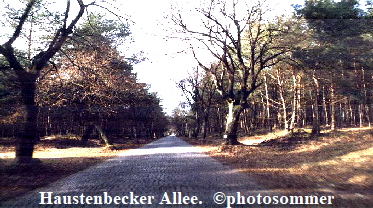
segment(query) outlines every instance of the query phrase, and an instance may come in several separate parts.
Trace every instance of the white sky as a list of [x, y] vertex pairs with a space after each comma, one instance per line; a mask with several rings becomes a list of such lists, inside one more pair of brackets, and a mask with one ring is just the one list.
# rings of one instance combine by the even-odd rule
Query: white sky
[[[126, 6], [120, 11], [132, 17], [136, 24], [131, 26], [131, 30], [135, 41], [131, 46], [132, 51], [140, 50], [144, 51], [148, 60], [139, 64], [134, 67], [140, 81], [151, 85], [151, 91], [157, 92], [161, 99], [165, 112], [171, 115], [173, 109], [177, 107], [181, 101], [185, 100], [182, 96], [182, 92], [177, 88], [175, 83], [180, 80], [186, 78], [197, 64], [192, 55], [185, 53], [176, 53], [184, 50], [188, 50], [189, 45], [184, 41], [175, 39], [171, 40], [164, 39], [168, 35], [172, 35], [167, 30], [174, 25], [168, 23], [169, 21], [164, 16], [171, 14], [171, 5], [177, 4], [185, 10], [192, 10], [192, 14], [198, 0], [193, 0], [188, 1], [184, 0], [162, 0], [158, 1], [150, 0], [126, 0], [122, 4]], [[268, 0], [266, 2], [274, 6], [274, 13], [283, 14], [290, 14], [293, 10], [290, 4], [302, 4], [304, 0], [288, 0], [284, 1]], [[192, 15], [185, 18], [194, 18]]]
[[[134, 66], [135, 72], [137, 72], [139, 81], [151, 85], [150, 92], [157, 92], [166, 113], [171, 115], [172, 111], [179, 105], [179, 103], [185, 100], [182, 96], [182, 92], [176, 86], [176, 82], [187, 77], [197, 65], [191, 53], [188, 53], [189, 44], [181, 39], [167, 39], [167, 36], [173, 35], [171, 31], [175, 27], [171, 22], [169, 18], [164, 18], [168, 15], [171, 15], [172, 9], [176, 6], [188, 14], [184, 18], [190, 22], [199, 22], [194, 8], [198, 6], [200, 0], [160, 0], [156, 1], [152, 0], [117, 0], [118, 6], [118, 14], [124, 16], [129, 16], [133, 23], [130, 28], [134, 42], [124, 47], [129, 49], [123, 53], [130, 57], [133, 54], [143, 51], [147, 60], [139, 64]], [[290, 14], [293, 10], [290, 4], [302, 4], [304, 0], [288, 0], [284, 1], [268, 0], [266, 2], [274, 8], [274, 13], [279, 14]], [[0, 2], [0, 11], [3, 5], [2, 2]], [[210, 0], [201, 0], [205, 3]], [[66, 1], [59, 1], [58, 4], [62, 3]], [[4, 40], [0, 38], [1, 44]], [[15, 2], [17, 0], [10, 0]]]

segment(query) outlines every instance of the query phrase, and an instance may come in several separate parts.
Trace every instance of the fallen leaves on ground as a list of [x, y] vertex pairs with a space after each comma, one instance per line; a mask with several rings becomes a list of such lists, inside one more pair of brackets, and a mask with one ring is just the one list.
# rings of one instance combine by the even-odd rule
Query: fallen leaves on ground
[[34, 158], [40, 159], [41, 163], [37, 163], [24, 167], [16, 165], [14, 159], [15, 156], [14, 139], [8, 138], [0, 138], [0, 201], [4, 201], [26, 193], [31, 190], [45, 186], [50, 183], [67, 176], [83, 170], [89, 167], [102, 162], [132, 148], [136, 148], [150, 141], [151, 140], [140, 140], [136, 141], [130, 140], [123, 140], [115, 144], [115, 151], [105, 147], [97, 140], [89, 140], [88, 143], [83, 143], [77, 138], [70, 136], [55, 136], [42, 139], [35, 147]]
[[248, 137], [241, 138], [240, 142], [252, 145], [221, 146], [221, 140], [215, 137], [207, 139], [208, 145], [201, 145], [197, 142], [192, 140], [186, 140], [196, 145], [208, 154], [224, 163], [234, 167], [253, 178], [262, 186], [286, 194], [332, 194], [336, 196], [335, 206], [354, 207], [365, 207], [373, 203], [373, 129], [365, 128], [367, 129], [354, 129], [331, 132], [326, 132], [318, 137], [313, 137], [306, 132], [291, 134], [276, 133], [277, 135], [272, 134]]

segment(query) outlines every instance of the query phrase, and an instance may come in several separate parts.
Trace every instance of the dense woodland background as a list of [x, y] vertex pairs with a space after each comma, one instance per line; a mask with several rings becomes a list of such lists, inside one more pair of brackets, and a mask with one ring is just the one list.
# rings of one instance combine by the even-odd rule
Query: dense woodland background
[[[163, 136], [167, 129], [168, 121], [160, 103], [160, 99], [157, 94], [149, 92], [149, 86], [145, 83], [139, 83], [133, 69], [133, 65], [143, 60], [141, 53], [127, 56], [117, 49], [125, 45], [131, 34], [128, 24], [123, 17], [115, 14], [113, 19], [108, 19], [98, 13], [88, 12], [87, 8], [95, 6], [110, 12], [109, 8], [95, 2], [87, 3], [80, 0], [74, 2], [68, 1], [63, 4], [67, 7], [64, 13], [54, 12], [49, 2], [36, 0], [22, 2], [25, 8], [15, 8], [4, 2], [6, 12], [3, 17], [2, 24], [14, 28], [14, 32], [5, 33], [1, 36], [9, 39], [0, 48], [0, 102], [1, 106], [0, 137], [15, 137], [17, 145], [16, 156], [19, 162], [29, 162], [32, 157], [33, 147], [40, 139], [52, 135], [69, 135], [81, 137], [84, 142], [96, 135], [101, 137], [108, 146], [114, 143], [118, 139], [157, 138]], [[12, 45], [18, 39], [23, 39], [27, 46], [20, 50]], [[70, 11], [74, 3], [79, 10], [77, 15]]]
[[[260, 1], [242, 5], [239, 1], [212, 1], [204, 7], [195, 9], [201, 14], [202, 28], [193, 28], [179, 11], [172, 11], [171, 19], [185, 39], [191, 43], [191, 51], [197, 62], [193, 74], [176, 84], [188, 99], [168, 117], [164, 114], [158, 95], [150, 92], [146, 83], [139, 83], [132, 67], [142, 59], [140, 55], [126, 56], [118, 50], [131, 36], [130, 28], [122, 16], [116, 15], [115, 21], [95, 13], [87, 13], [87, 7], [94, 6], [106, 9], [94, 1], [86, 4], [81, 0], [75, 1], [80, 9], [77, 15], [69, 18], [71, 4], [68, 0], [65, 12], [55, 13], [48, 9], [49, 4], [43, 1], [24, 1], [25, 8], [13, 8], [8, 5], [1, 24], [11, 24], [15, 32], [1, 35], [9, 39], [0, 46], [0, 136], [18, 138], [17, 158], [32, 158], [33, 147], [42, 137], [58, 134], [79, 135], [84, 141], [95, 131], [109, 139], [108, 143], [115, 142], [115, 138], [157, 138], [169, 133], [197, 138], [212, 135], [225, 139], [225, 144], [238, 144], [238, 137], [260, 131], [272, 131], [280, 128], [290, 132], [304, 128], [312, 128], [313, 135], [318, 135], [323, 128], [331, 129], [370, 126], [373, 118], [373, 79], [373, 70], [372, 2], [352, 0], [306, 0], [304, 5], [294, 5], [294, 15], [267, 19], [266, 14], [269, 7]], [[207, 63], [201, 59], [196, 49], [201, 46], [217, 60]], [[12, 45], [19, 38], [24, 38], [26, 45], [22, 51]], [[41, 35], [34, 31], [45, 31]], [[248, 11], [242, 16], [242, 11]]]
[[[55, 57], [52, 64], [43, 68], [40, 77], [37, 82], [36, 101], [39, 107], [37, 122], [38, 132], [41, 137], [59, 134], [85, 135], [92, 125], [99, 125], [110, 138], [121, 137], [127, 137], [136, 138], [161, 136], [167, 127], [167, 121], [160, 105], [160, 100], [156, 94], [148, 92], [148, 86], [144, 83], [138, 83], [136, 76], [132, 71], [134, 59], [129, 60], [120, 55], [116, 47], [121, 38], [125, 38], [130, 35], [129, 29], [115, 22], [103, 19], [100, 15], [90, 15], [87, 19], [74, 33], [70, 39]], [[0, 133], [2, 137], [16, 135], [18, 124], [22, 119], [22, 106], [20, 101], [17, 81], [11, 80], [15, 75], [10, 71], [2, 70], [2, 80], [1, 97], [4, 108], [1, 108], [3, 117]], [[30, 56], [26, 53], [24, 58], [28, 61]], [[6, 61], [2, 59], [4, 66]]]
[[[205, 24], [205, 30], [192, 31], [183, 22], [181, 17], [176, 21], [186, 34], [199, 39], [217, 59], [215, 63], [205, 64], [196, 57], [199, 64], [191, 75], [178, 83], [179, 88], [184, 92], [188, 102], [174, 110], [173, 119], [174, 127], [178, 134], [191, 137], [227, 134], [227, 118], [229, 114], [229, 103], [234, 102], [234, 109], [238, 109], [237, 130], [239, 136], [281, 129], [291, 132], [304, 128], [312, 128], [312, 134], [317, 135], [323, 129], [334, 129], [349, 127], [370, 127], [373, 119], [372, 105], [373, 87], [373, 62], [372, 57], [373, 47], [371, 2], [348, 0], [337, 1], [321, 0], [317, 1], [305, 1], [305, 5], [295, 5], [293, 17], [279, 17], [273, 21], [268, 21], [262, 18], [266, 10], [261, 4], [255, 5], [248, 12], [250, 17], [244, 21], [250, 26], [240, 31], [234, 13], [228, 13], [224, 9], [217, 13], [223, 17], [219, 19], [213, 11], [216, 6], [200, 11], [209, 24]], [[220, 53], [211, 46], [219, 44]], [[242, 99], [243, 94], [247, 95], [244, 103]], [[233, 25], [238, 26], [226, 32]], [[239, 7], [233, 3], [233, 8]], [[272, 59], [265, 63], [265, 59]], [[227, 4], [223, 8], [231, 6]]]

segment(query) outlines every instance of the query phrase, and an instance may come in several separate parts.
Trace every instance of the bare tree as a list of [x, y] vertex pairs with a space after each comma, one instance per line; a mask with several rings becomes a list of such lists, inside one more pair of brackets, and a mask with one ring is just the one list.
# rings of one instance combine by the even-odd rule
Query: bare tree
[[[226, 116], [226, 124], [224, 136], [225, 144], [232, 145], [239, 144], [237, 137], [237, 132], [241, 113], [246, 109], [250, 107], [248, 99], [253, 92], [262, 84], [259, 76], [264, 69], [273, 66], [281, 61], [281, 57], [289, 51], [289, 48], [279, 44], [280, 40], [284, 38], [284, 34], [289, 30], [290, 26], [283, 23], [280, 17], [274, 22], [270, 22], [264, 17], [265, 9], [264, 5], [260, 1], [251, 6], [239, 1], [225, 1], [211, 1], [211, 4], [206, 8], [198, 9], [203, 18], [201, 20], [203, 28], [194, 30], [189, 24], [185, 23], [181, 14], [174, 15], [173, 20], [177, 25], [181, 27], [183, 32], [189, 34], [203, 44], [206, 49], [218, 60], [218, 64], [207, 65], [198, 58], [195, 49], [193, 53], [200, 66], [213, 77], [214, 82], [218, 91], [227, 104], [229, 110]], [[196, 47], [192, 45], [192, 50]], [[244, 13], [244, 15], [238, 15]]]

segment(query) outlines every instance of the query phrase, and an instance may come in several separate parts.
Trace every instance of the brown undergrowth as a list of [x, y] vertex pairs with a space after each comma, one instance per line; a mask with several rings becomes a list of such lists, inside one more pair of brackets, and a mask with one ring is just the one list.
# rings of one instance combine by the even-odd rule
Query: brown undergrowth
[[322, 133], [319, 137], [313, 137], [308, 133], [303, 131], [289, 135], [282, 132], [278, 132], [274, 134], [260, 135], [240, 138], [240, 142], [247, 145], [231, 146], [221, 146], [221, 139], [213, 138], [208, 138], [207, 144], [203, 145], [198, 141], [188, 139], [186, 140], [197, 146], [209, 155], [228, 165], [235, 167], [241, 172], [246, 174], [257, 181], [262, 186], [266, 188], [285, 195], [304, 195], [314, 194], [335, 196], [334, 207], [370, 207], [373, 203], [373, 129], [344, 129], [338, 131]]
[[116, 140], [114, 151], [105, 147], [97, 140], [89, 140], [88, 143], [83, 143], [77, 138], [73, 136], [52, 136], [41, 140], [36, 146], [34, 153], [34, 158], [37, 158], [42, 162], [33, 164], [29, 166], [17, 166], [14, 159], [15, 155], [14, 140], [9, 138], [0, 138], [0, 202], [22, 195], [31, 190], [41, 187], [72, 174], [83, 170], [94, 165], [116, 156], [126, 150], [136, 148], [146, 143], [150, 142], [150, 140], [139, 140], [136, 142], [128, 139], [122, 140]]

